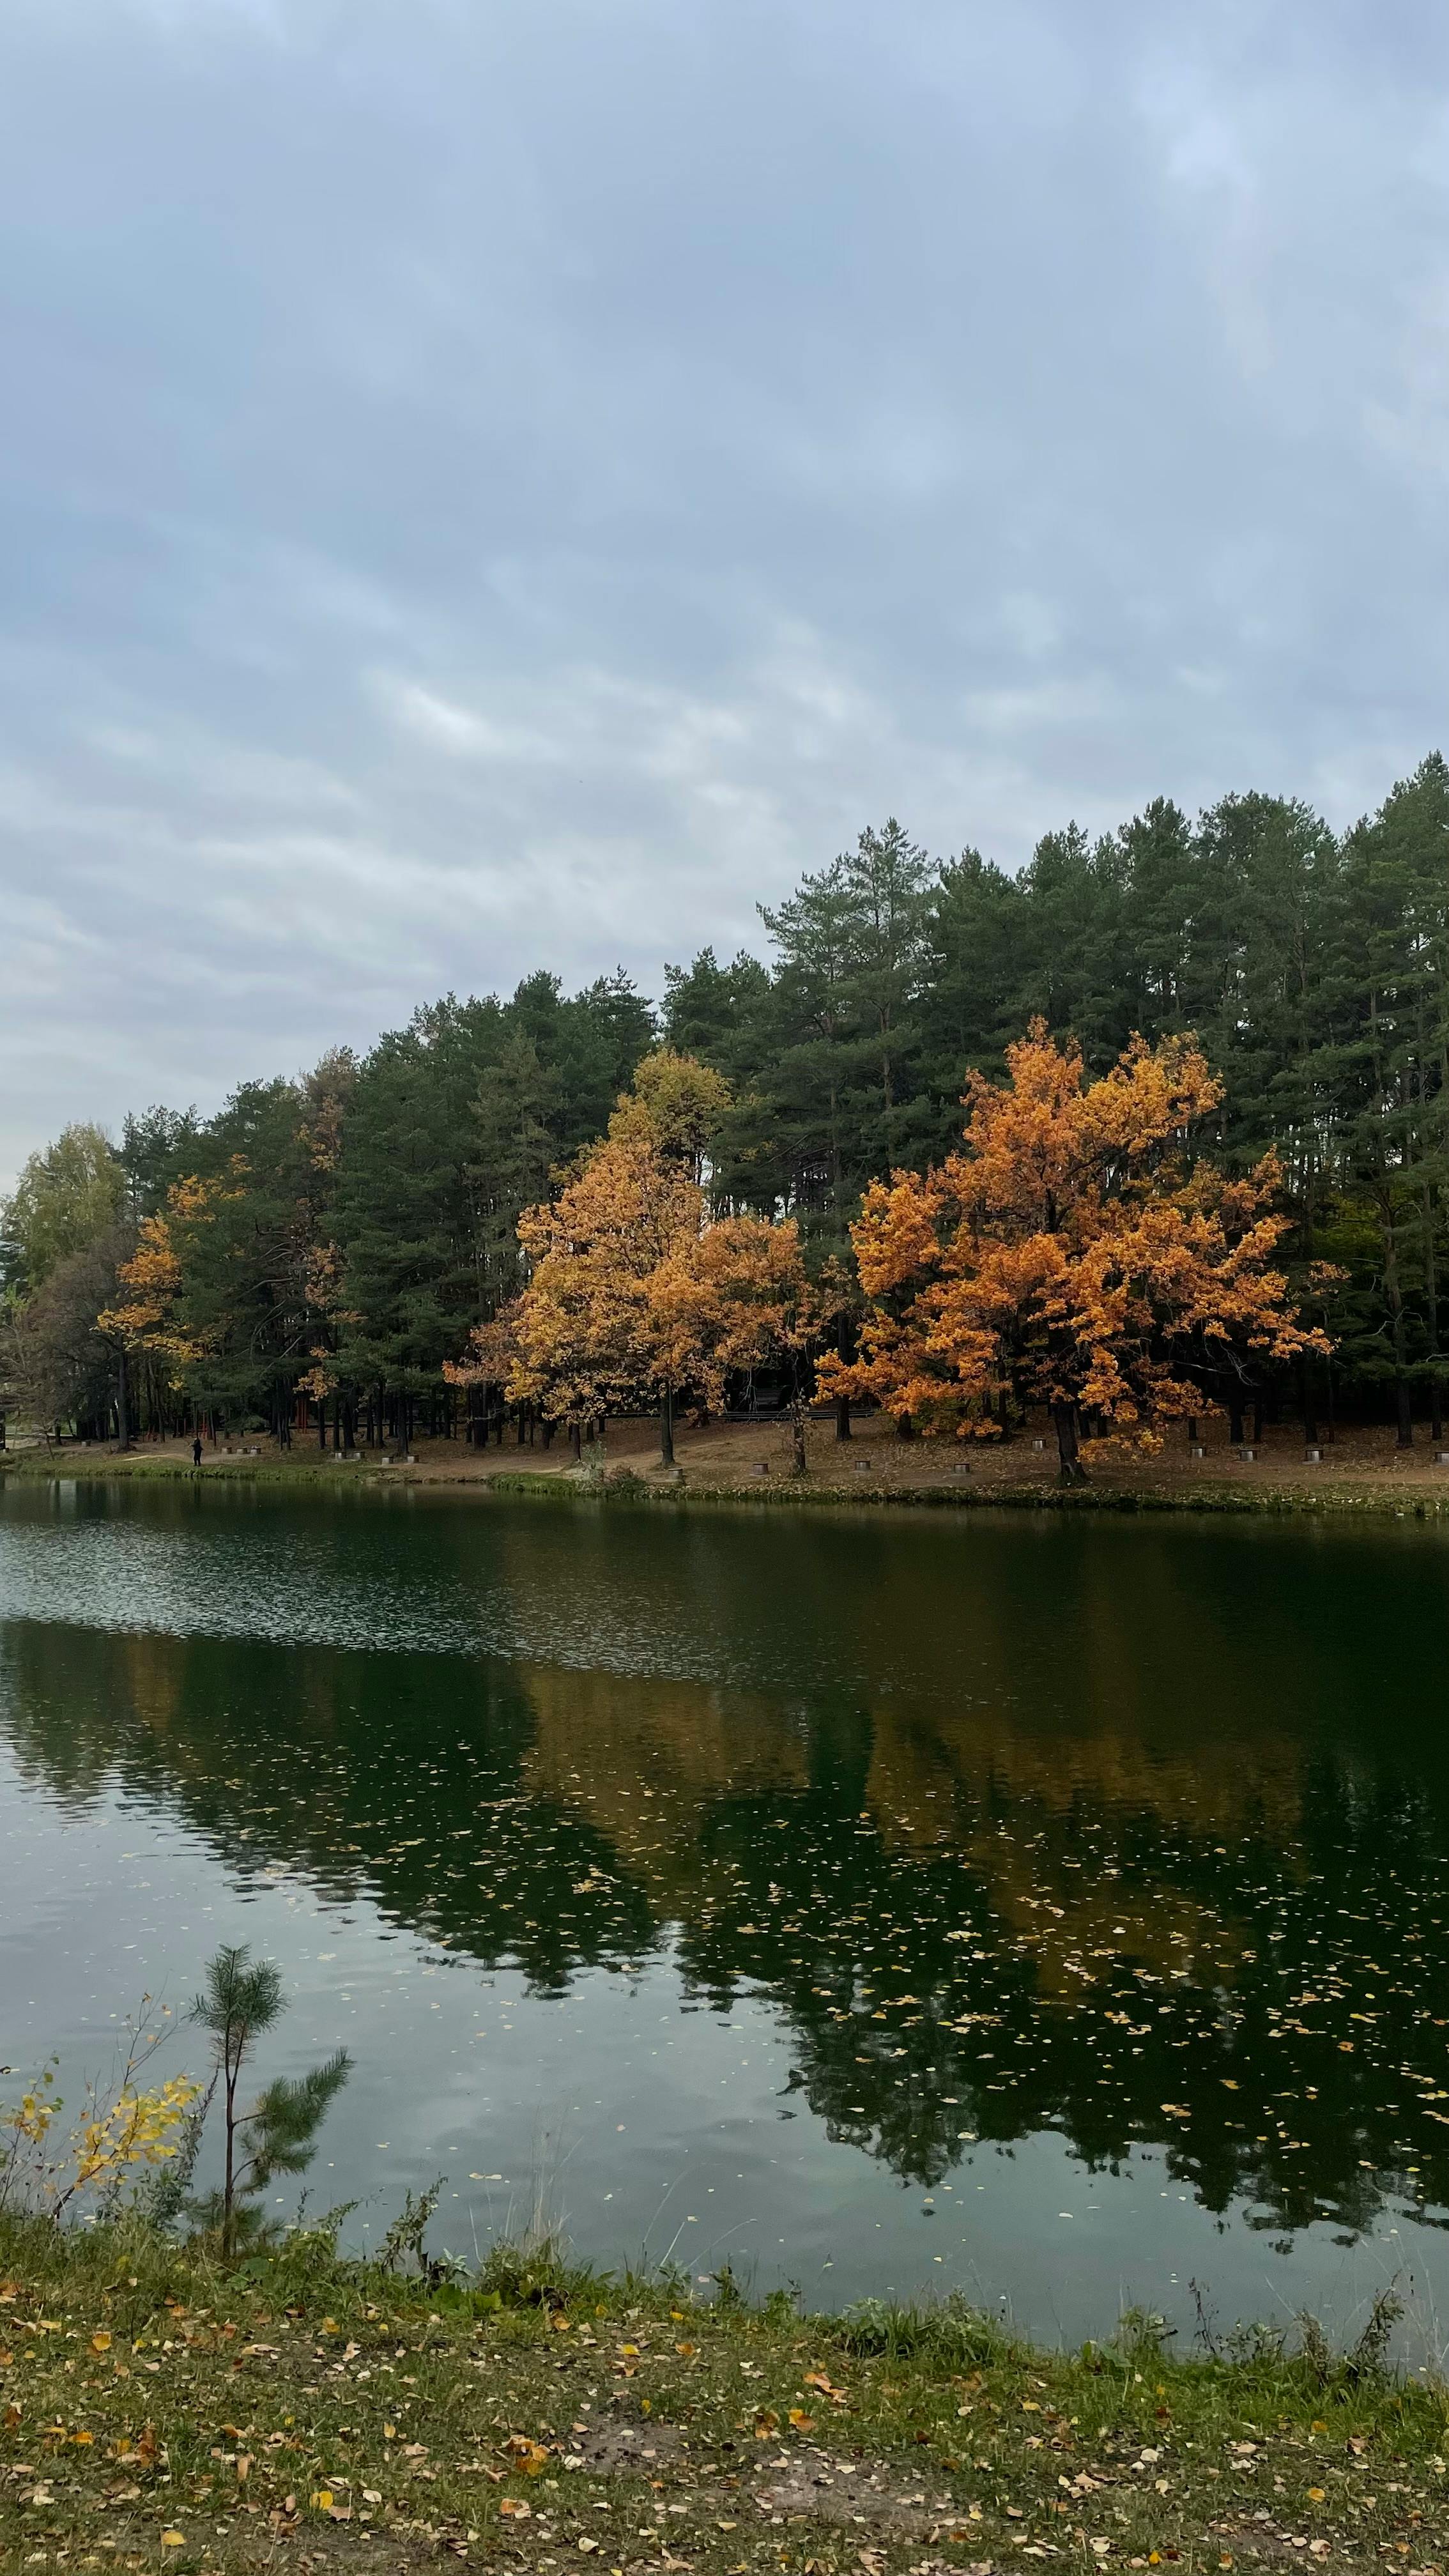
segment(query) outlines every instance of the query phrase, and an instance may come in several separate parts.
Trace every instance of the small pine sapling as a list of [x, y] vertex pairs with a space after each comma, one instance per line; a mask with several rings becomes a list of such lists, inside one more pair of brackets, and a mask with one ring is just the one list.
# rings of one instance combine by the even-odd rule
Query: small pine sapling
[[252, 1960], [248, 1945], [222, 1947], [207, 1965], [205, 1990], [196, 1997], [191, 2016], [212, 2036], [225, 2122], [225, 2162], [222, 2188], [198, 2205], [196, 2215], [219, 2235], [222, 2257], [230, 2260], [242, 2235], [256, 2238], [264, 2226], [261, 2210], [241, 2204], [255, 2201], [278, 2174], [300, 2174], [310, 2165], [321, 2121], [352, 2069], [345, 2049], [297, 2079], [274, 2078], [247, 2111], [237, 2109], [240, 2076], [258, 2038], [275, 2024], [283, 2009], [280, 1969], [272, 1962]]

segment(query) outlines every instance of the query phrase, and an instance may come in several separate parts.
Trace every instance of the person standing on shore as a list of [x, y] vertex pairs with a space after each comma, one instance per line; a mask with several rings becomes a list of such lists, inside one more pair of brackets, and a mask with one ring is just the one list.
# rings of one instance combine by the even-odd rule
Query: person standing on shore
[[203, 1455], [203, 1443], [198, 1431], [193, 1438], [192, 1448], [193, 1468], [199, 1471], [202, 1465]]

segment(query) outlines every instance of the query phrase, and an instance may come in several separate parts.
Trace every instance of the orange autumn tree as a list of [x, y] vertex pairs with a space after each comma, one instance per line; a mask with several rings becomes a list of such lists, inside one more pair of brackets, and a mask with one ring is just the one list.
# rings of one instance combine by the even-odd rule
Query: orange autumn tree
[[674, 1400], [681, 1386], [698, 1384], [707, 1364], [707, 1345], [696, 1336], [704, 1318], [682, 1314], [676, 1301], [658, 1294], [660, 1282], [699, 1244], [710, 1218], [705, 1176], [708, 1141], [731, 1099], [723, 1079], [696, 1061], [662, 1048], [639, 1064], [631, 1091], [621, 1096], [605, 1136], [576, 1159], [556, 1198], [524, 1212], [517, 1231], [531, 1270], [527, 1286], [501, 1315], [475, 1333], [469, 1355], [447, 1373], [455, 1383], [471, 1383], [506, 1368], [505, 1393], [513, 1401], [536, 1401], [546, 1416], [574, 1429], [613, 1412], [659, 1407], [662, 1457], [672, 1464]]
[[217, 1205], [237, 1196], [247, 1168], [240, 1157], [233, 1157], [227, 1174], [209, 1179], [186, 1175], [169, 1188], [165, 1210], [141, 1220], [135, 1253], [118, 1268], [117, 1277], [126, 1294], [123, 1300], [96, 1316], [97, 1331], [116, 1349], [120, 1361], [119, 1446], [129, 1448], [126, 1378], [128, 1362], [143, 1355], [159, 1365], [169, 1383], [179, 1387], [188, 1368], [205, 1354], [207, 1338], [189, 1329], [183, 1315], [185, 1283], [184, 1253], [187, 1239], [197, 1228], [214, 1223]]
[[454, 1384], [500, 1383], [509, 1401], [536, 1401], [546, 1416], [574, 1428], [616, 1412], [658, 1405], [662, 1463], [672, 1464], [675, 1397], [685, 1388], [703, 1412], [722, 1407], [727, 1377], [773, 1364], [784, 1370], [797, 1469], [804, 1469], [804, 1406], [810, 1356], [840, 1311], [847, 1285], [837, 1264], [816, 1283], [807, 1277], [797, 1227], [748, 1215], [714, 1217], [706, 1185], [708, 1142], [731, 1098], [722, 1078], [692, 1059], [661, 1050], [642, 1061], [602, 1140], [578, 1158], [554, 1201], [525, 1212], [517, 1229], [532, 1271], [523, 1293], [473, 1334], [466, 1358], [445, 1372]]
[[751, 1214], [721, 1218], [662, 1265], [650, 1288], [662, 1339], [681, 1358], [688, 1353], [693, 1382], [709, 1410], [722, 1406], [726, 1376], [772, 1366], [782, 1369], [791, 1426], [793, 1473], [806, 1473], [805, 1424], [812, 1361], [849, 1300], [849, 1282], [841, 1265], [830, 1261], [816, 1280], [807, 1273], [797, 1225], [789, 1219], [774, 1224]]
[[926, 1433], [998, 1437], [1004, 1405], [1048, 1407], [1056, 1429], [1063, 1479], [1081, 1482], [1083, 1434], [1152, 1452], [1164, 1422], [1211, 1410], [1201, 1378], [1246, 1351], [1278, 1359], [1330, 1347], [1323, 1333], [1300, 1324], [1283, 1273], [1270, 1265], [1288, 1221], [1271, 1212], [1282, 1174], [1271, 1154], [1239, 1180], [1190, 1155], [1189, 1131], [1222, 1097], [1222, 1088], [1191, 1038], [1166, 1038], [1152, 1049], [1137, 1036], [1105, 1077], [1088, 1082], [1079, 1050], [1058, 1045], [1039, 1019], [1008, 1053], [1005, 1084], [971, 1076], [963, 1147], [922, 1177], [905, 1171], [870, 1187], [852, 1235], [868, 1309], [854, 1365], [828, 1357], [819, 1371], [823, 1391], [870, 1396]]

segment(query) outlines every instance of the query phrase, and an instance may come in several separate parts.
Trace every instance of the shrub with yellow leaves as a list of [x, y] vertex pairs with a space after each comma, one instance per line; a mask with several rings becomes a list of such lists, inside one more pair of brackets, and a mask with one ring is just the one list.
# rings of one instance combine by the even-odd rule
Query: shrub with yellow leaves
[[178, 2156], [187, 2122], [204, 2088], [187, 2076], [172, 2076], [152, 2088], [139, 2082], [144, 2068], [170, 2035], [167, 2029], [142, 2027], [150, 1998], [146, 1998], [129, 2032], [124, 2061], [108, 2080], [94, 2077], [87, 2083], [84, 2113], [56, 2152], [51, 2137], [64, 2103], [55, 2088], [55, 2065], [50, 2064], [17, 2104], [0, 2109], [0, 2207], [49, 2214], [57, 2224], [86, 2194], [115, 2198], [131, 2179]]

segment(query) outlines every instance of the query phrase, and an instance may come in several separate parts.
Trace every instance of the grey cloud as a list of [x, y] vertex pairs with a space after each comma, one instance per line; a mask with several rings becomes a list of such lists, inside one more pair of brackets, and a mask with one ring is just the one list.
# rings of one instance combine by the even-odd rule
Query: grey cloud
[[972, 840], [1013, 864], [1066, 815], [1105, 825], [1160, 789], [1192, 802], [1247, 783], [1307, 793], [1343, 822], [1441, 736], [1443, 703], [1449, 26], [1437, 9], [1028, 1], [702, 0], [13, 0], [0, 25], [0, 306], [8, 392], [0, 477], [0, 1174], [63, 1121], [161, 1097], [212, 1103], [231, 1080], [365, 1038], [438, 989], [505, 986], [538, 961], [579, 980], [623, 960], [656, 989], [663, 957], [752, 936], [754, 908], [890, 807], [938, 851]]

